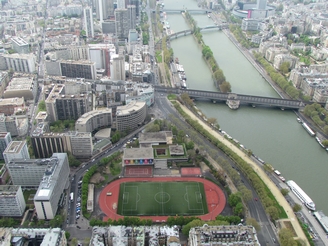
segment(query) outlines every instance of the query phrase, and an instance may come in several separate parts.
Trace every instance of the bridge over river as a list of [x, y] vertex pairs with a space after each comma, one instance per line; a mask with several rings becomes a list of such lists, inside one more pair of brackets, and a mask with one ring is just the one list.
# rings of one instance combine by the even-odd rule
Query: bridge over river
[[281, 110], [288, 109], [295, 109], [297, 110], [306, 106], [304, 102], [297, 100], [286, 99], [266, 97], [247, 95], [238, 94], [234, 93], [228, 93], [216, 92], [197, 90], [188, 89], [172, 88], [159, 86], [155, 86], [155, 91], [160, 93], [175, 94], [180, 94], [187, 93], [192, 99], [205, 100], [209, 100], [214, 103], [218, 103], [222, 102], [227, 103], [229, 107], [235, 109], [239, 107], [239, 105], [249, 105], [254, 107], [259, 106], [278, 108], [283, 109]]

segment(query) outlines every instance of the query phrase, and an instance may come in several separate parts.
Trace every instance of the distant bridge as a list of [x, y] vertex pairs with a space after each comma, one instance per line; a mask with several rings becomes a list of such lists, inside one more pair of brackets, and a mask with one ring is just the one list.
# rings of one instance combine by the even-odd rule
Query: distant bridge
[[[194, 32], [191, 30], [186, 30], [182, 31], [170, 34], [171, 35], [167, 35], [168, 40], [171, 40], [176, 39], [183, 36], [191, 35]], [[217, 30], [221, 30], [226, 28], [229, 26], [226, 24], [223, 24], [219, 25], [212, 25], [200, 28], [200, 32], [211, 31]], [[162, 40], [163, 39], [161, 39], [156, 42], [155, 46], [160, 44], [161, 46]]]
[[187, 12], [187, 11], [191, 14], [207, 14], [212, 12], [212, 10], [208, 9], [164, 9], [160, 11], [163, 12], [170, 14], [173, 13], [180, 13]]
[[[209, 100], [215, 103], [231, 101], [239, 101], [240, 105], [260, 106], [271, 107], [283, 109], [298, 109], [302, 108], [306, 106], [302, 101], [286, 99], [266, 97], [230, 93], [214, 92], [198, 90], [187, 89], [171, 88], [167, 87], [155, 86], [155, 91], [162, 93], [175, 94], [179, 94], [186, 93], [191, 97], [189, 98], [198, 99]], [[233, 95], [233, 98], [230, 96]]]

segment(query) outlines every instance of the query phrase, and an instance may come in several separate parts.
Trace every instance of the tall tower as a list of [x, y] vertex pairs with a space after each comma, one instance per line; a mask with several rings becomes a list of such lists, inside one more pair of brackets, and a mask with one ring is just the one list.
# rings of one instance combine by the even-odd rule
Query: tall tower
[[84, 8], [84, 24], [87, 38], [88, 37], [93, 37], [94, 35], [93, 17], [92, 11], [93, 10], [89, 7], [85, 7], [87, 8]]
[[127, 8], [128, 12], [129, 28], [130, 29], [135, 29], [136, 27], [136, 6], [134, 5], [128, 5]]
[[126, 9], [116, 9], [114, 13], [115, 13], [115, 26], [116, 36], [120, 39], [125, 39], [128, 37], [129, 29], [130, 29], [129, 25], [129, 21], [128, 10]]

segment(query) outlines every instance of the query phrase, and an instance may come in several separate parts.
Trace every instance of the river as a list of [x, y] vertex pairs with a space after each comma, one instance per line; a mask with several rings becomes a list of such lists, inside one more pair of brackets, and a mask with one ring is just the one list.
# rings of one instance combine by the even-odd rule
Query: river
[[[223, 130], [251, 150], [256, 155], [280, 171], [287, 180], [291, 179], [298, 183], [302, 188], [315, 202], [318, 210], [322, 210], [328, 215], [328, 206], [325, 195], [325, 179], [328, 172], [328, 153], [318, 145], [314, 138], [310, 136], [296, 120], [296, 116], [292, 111], [262, 108], [255, 108], [243, 106], [236, 110], [232, 110], [223, 104], [214, 104], [206, 102], [196, 102], [197, 106], [209, 117], [215, 117]], [[208, 31], [202, 33], [205, 44], [209, 46], [213, 52], [214, 56], [232, 87], [232, 92], [243, 94], [274, 97], [279, 97], [276, 93], [222, 31]], [[187, 77], [187, 88], [215, 91], [215, 87], [212, 80], [210, 71], [202, 57], [201, 51], [193, 37], [189, 35], [170, 41], [175, 55], [184, 67]], [[188, 25], [181, 14], [166, 14], [172, 31], [177, 32], [188, 29]], [[178, 2], [171, 0], [165, 0], [165, 9], [197, 9], [197, 2], [190, 0], [182, 0]], [[212, 20], [205, 15], [192, 15], [199, 27], [213, 24]]]

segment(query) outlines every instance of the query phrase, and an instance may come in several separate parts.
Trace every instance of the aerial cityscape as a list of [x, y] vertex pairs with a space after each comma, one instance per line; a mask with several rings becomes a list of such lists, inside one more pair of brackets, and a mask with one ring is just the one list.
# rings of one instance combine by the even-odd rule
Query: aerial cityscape
[[328, 2], [323, 0], [258, 0], [254, 1], [240, 0], [85, 0], [81, 1], [39, 0], [3, 0], [1, 5], [0, 82], [0, 154], [0, 246], [43, 245], [81, 245], [99, 246], [114, 245], [242, 245], [267, 246], [328, 245], [328, 204], [325, 196], [328, 148]]

